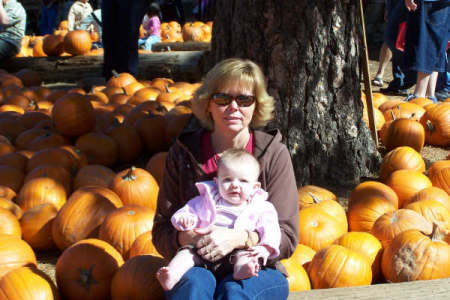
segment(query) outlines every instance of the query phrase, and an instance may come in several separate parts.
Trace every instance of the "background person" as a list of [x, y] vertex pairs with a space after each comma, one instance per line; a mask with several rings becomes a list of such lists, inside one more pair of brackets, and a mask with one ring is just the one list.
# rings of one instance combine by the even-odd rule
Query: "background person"
[[0, 61], [13, 57], [19, 53], [21, 46], [21, 39], [25, 36], [26, 18], [27, 18], [25, 10], [21, 4], [16, 0], [0, 0]]
[[80, 27], [82, 20], [93, 12], [93, 10], [91, 6], [88, 1], [89, 0], [76, 0], [72, 5], [68, 13], [67, 19], [68, 21], [68, 30], [71, 31], [80, 29]]
[[298, 244], [298, 199], [296, 183], [289, 151], [281, 141], [281, 135], [278, 130], [266, 131], [260, 130], [271, 120], [274, 109], [274, 99], [267, 94], [264, 76], [260, 68], [254, 63], [246, 59], [232, 58], [218, 63], [206, 76], [200, 88], [196, 92], [191, 104], [195, 117], [168, 152], [163, 182], [160, 188], [152, 233], [154, 246], [166, 258], [170, 260], [181, 246], [191, 245], [197, 248], [202, 259], [212, 262], [218, 261], [236, 249], [247, 249], [261, 241], [258, 232], [218, 227], [207, 232], [185, 231], [177, 231], [171, 224], [171, 216], [192, 198], [199, 195], [194, 182], [211, 180], [216, 176], [218, 160], [226, 149], [232, 148], [243, 149], [255, 156], [261, 165], [259, 180], [261, 187], [270, 194], [268, 201], [272, 203], [277, 211], [281, 234], [280, 254], [276, 259], [268, 260], [266, 268], [260, 270], [257, 276], [242, 280], [234, 280], [231, 273], [223, 278], [209, 270], [198, 267], [191, 268], [174, 288], [165, 294], [168, 299], [253, 299], [258, 295], [258, 299], [286, 299], [289, 293], [289, 288], [285, 270], [279, 260], [290, 257]]

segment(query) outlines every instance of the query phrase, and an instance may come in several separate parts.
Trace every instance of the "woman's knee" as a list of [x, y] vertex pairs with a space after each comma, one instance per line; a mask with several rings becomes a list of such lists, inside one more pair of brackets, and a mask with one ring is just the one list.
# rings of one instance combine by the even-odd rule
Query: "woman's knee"
[[216, 286], [216, 280], [213, 274], [209, 270], [199, 267], [194, 267], [184, 274], [184, 275], [171, 291], [165, 293], [167, 299], [212, 299]]

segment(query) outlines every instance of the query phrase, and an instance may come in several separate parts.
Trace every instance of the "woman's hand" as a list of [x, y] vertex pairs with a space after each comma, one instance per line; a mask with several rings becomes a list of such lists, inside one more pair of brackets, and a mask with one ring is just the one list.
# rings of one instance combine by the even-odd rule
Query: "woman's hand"
[[208, 261], [214, 262], [219, 260], [237, 248], [244, 246], [247, 235], [246, 231], [242, 230], [231, 229], [219, 227], [211, 227], [204, 229], [195, 229], [194, 231], [198, 233], [203, 235], [197, 242], [195, 245], [198, 250], [196, 253], [204, 259]]

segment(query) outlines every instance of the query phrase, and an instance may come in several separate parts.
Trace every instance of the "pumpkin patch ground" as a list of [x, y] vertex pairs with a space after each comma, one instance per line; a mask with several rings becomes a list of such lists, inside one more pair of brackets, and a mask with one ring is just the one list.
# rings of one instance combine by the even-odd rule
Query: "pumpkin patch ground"
[[[87, 147], [93, 143], [87, 142], [82, 141], [91, 139], [86, 132], [91, 131], [89, 120], [84, 121], [82, 125], [87, 126], [85, 129], [80, 125], [76, 124], [77, 119], [71, 120], [71, 122], [67, 122], [67, 119], [64, 114], [57, 112], [58, 105], [54, 110], [54, 114], [62, 118], [66, 122], [55, 122], [56, 127], [60, 126], [60, 132], [66, 132], [67, 137], [68, 136], [74, 135], [73, 141], [80, 149], [85, 144], [87, 145], [84, 150], [86, 154], [84, 166], [81, 163], [81, 158], [80, 161], [80, 165], [75, 166], [80, 169], [84, 167], [84, 171], [79, 173], [81, 178], [85, 172], [88, 177], [75, 179], [74, 184], [78, 187], [83, 186], [83, 182], [87, 181], [91, 182], [94, 180], [101, 185], [110, 186], [113, 179], [112, 174], [108, 175], [108, 172], [112, 172], [101, 165], [108, 166], [109, 162], [103, 161], [98, 161], [99, 158], [109, 157], [112, 161], [110, 165], [114, 165], [113, 171], [117, 173], [120, 171], [130, 168], [125, 173], [116, 178], [116, 180], [123, 185], [123, 181], [127, 180], [128, 177], [139, 177], [137, 171], [138, 170], [145, 169], [149, 170], [150, 166], [146, 166], [149, 161], [149, 156], [140, 155], [137, 159], [133, 159], [134, 155], [133, 153], [122, 153], [125, 149], [113, 149], [108, 146], [114, 138], [118, 139], [122, 139], [124, 135], [130, 137], [130, 128], [128, 126], [134, 125], [136, 129], [133, 134], [139, 134], [144, 137], [149, 134], [144, 129], [150, 126], [139, 126], [139, 121], [135, 121], [140, 117], [139, 113], [150, 111], [156, 115], [164, 110], [164, 111], [171, 110], [170, 101], [166, 101], [161, 97], [158, 102], [162, 104], [158, 107], [154, 107], [140, 100], [139, 95], [133, 94], [134, 91], [129, 90], [124, 94], [122, 95], [124, 99], [115, 98], [111, 97], [110, 102], [117, 103], [117, 111], [121, 110], [129, 112], [128, 117], [122, 120], [126, 126], [119, 128], [115, 133], [107, 132], [101, 136], [92, 137], [98, 141], [104, 141], [104, 146], [99, 149], [91, 149]], [[61, 255], [61, 251], [52, 250], [54, 251], [36, 251], [36, 257], [38, 268], [44, 272], [56, 283], [55, 272], [57, 261]], [[426, 144], [419, 145], [416, 150], [420, 150], [420, 154], [423, 159], [426, 171], [435, 162], [441, 160], [449, 159], [448, 157], [450, 152], [448, 147], [436, 147]], [[355, 188], [355, 186], [351, 187], [333, 186], [320, 186], [335, 194], [337, 199], [347, 213], [350, 194]], [[75, 92], [77, 85], [64, 82], [59, 82], [44, 85], [52, 90], [67, 89], [73, 89]], [[69, 102], [77, 111], [88, 110], [92, 110], [92, 107], [82, 107], [78, 105], [76, 97], [67, 97], [61, 99], [60, 102], [65, 101]], [[312, 284], [313, 286], [322, 287], [329, 287], [325, 281], [317, 275]], [[133, 99], [133, 103], [141, 108], [141, 112], [133, 114], [132, 106], [125, 104], [128, 100], [128, 96]], [[378, 61], [374, 60], [371, 60], [369, 65], [371, 73], [371, 78], [374, 78], [378, 65]], [[321, 261], [317, 257], [313, 264], [315, 274], [321, 274]], [[380, 273], [380, 270], [375, 271], [371, 270], [374, 274], [369, 276], [362, 281], [361, 284], [369, 284], [372, 277], [374, 282], [376, 282], [376, 273]], [[384, 82], [388, 82], [392, 80], [391, 69], [391, 65], [389, 64], [385, 72]], [[129, 218], [138, 217], [141, 213], [139, 214], [134, 211], [124, 210], [123, 215]], [[390, 151], [380, 142], [379, 151], [383, 157]], [[103, 93], [97, 93], [98, 99], [94, 100], [97, 107], [101, 106], [102, 98], [100, 97]], [[142, 145], [138, 145], [135, 147], [157, 147], [154, 143], [149, 144], [143, 141]], [[120, 87], [114, 87], [113, 82], [109, 83], [108, 90], [104, 93], [111, 92], [116, 88], [123, 89]], [[404, 100], [405, 96], [388, 96], [390, 100]], [[147, 98], [149, 93], [155, 93], [155, 88], [144, 88], [146, 95]], [[378, 181], [380, 178], [362, 178], [360, 182], [367, 181]], [[366, 265], [362, 266], [366, 272], [370, 273], [371, 265], [366, 263]], [[334, 246], [335, 250], [339, 252], [343, 252], [343, 250], [338, 250], [345, 247], [344, 242], [342, 242], [343, 246]], [[127, 85], [129, 89], [139, 88], [138, 83]], [[28, 103], [23, 104], [19, 99], [14, 102], [16, 106], [24, 105], [25, 106], [30, 104]], [[103, 154], [98, 151], [102, 150], [107, 151], [111, 151], [115, 153], [115, 156], [111, 154]], [[155, 95], [168, 94], [163, 90], [159, 90]], [[155, 175], [155, 179], [150, 180], [155, 184], [158, 182], [159, 176]], [[148, 200], [148, 206], [151, 208], [154, 203], [154, 200]], [[107, 234], [107, 228], [97, 229], [102, 231], [104, 236]], [[171, 122], [182, 121], [174, 117], [169, 119]], [[27, 142], [27, 137], [25, 135], [21, 137], [20, 141]], [[35, 118], [42, 117], [42, 123], [48, 122], [48, 120], [40, 115]], [[152, 119], [151, 122], [156, 122], [161, 119], [159, 116]], [[291, 267], [292, 269], [293, 262], [286, 262], [287, 268]], [[130, 251], [131, 243], [122, 251]], [[379, 91], [379, 87], [372, 87], [374, 93]], [[323, 259], [325, 259], [330, 253], [323, 252]], [[354, 254], [349, 251], [349, 255], [357, 257], [360, 254]], [[117, 153], [121, 153], [120, 156], [123, 161], [120, 160], [116, 157]], [[396, 168], [392, 167], [388, 172], [394, 172]], [[92, 221], [93, 228], [99, 224]], [[151, 140], [165, 140], [159, 137]], [[40, 144], [36, 144], [36, 150], [39, 150]], [[178, 106], [178, 110], [183, 110], [183, 106]], [[130, 162], [133, 161], [134, 168], [131, 168]], [[71, 170], [75, 167], [71, 165], [67, 168]], [[68, 198], [64, 201], [71, 201], [75, 199]], [[356, 261], [363, 260], [359, 258], [352, 258]], [[5, 143], [5, 151], [11, 152], [7, 148]], [[298, 274], [293, 276], [301, 277], [303, 274]], [[345, 280], [342, 279], [342, 285], [346, 284]], [[299, 264], [301, 265], [306, 266], [310, 260], [304, 264]], [[364, 89], [364, 83], [361, 82], [362, 89]], [[54, 97], [56, 100], [59, 96], [55, 94]], [[100, 119], [106, 124], [107, 120]], [[312, 245], [312, 252], [316, 251]], [[132, 142], [127, 140], [127, 145]], [[357, 208], [356, 206], [352, 206], [351, 209]], [[178, 98], [184, 95], [178, 94]], [[419, 170], [424, 166], [418, 166]], [[121, 188], [117, 183], [117, 189]], [[53, 230], [58, 227], [55, 224]], [[129, 191], [124, 189], [123, 193]], [[342, 211], [341, 213], [345, 218], [345, 215]], [[81, 132], [74, 132], [75, 129]], [[51, 99], [53, 97], [47, 97], [47, 99]], [[43, 101], [41, 105], [46, 105]], [[64, 192], [64, 187], [60, 189]], [[173, 135], [178, 134], [175, 131]], [[85, 165], [89, 163], [88, 168]], [[32, 213], [29, 213], [31, 219]], [[96, 97], [94, 93], [92, 97]], [[125, 131], [125, 135], [121, 133]], [[28, 133], [33, 135], [33, 132]], [[73, 163], [68, 161], [68, 164]], [[438, 172], [437, 167], [435, 172]], [[299, 287], [300, 291], [303, 288]], [[175, 85], [175, 92], [177, 89]], [[90, 114], [83, 114], [88, 116]], [[158, 148], [155, 153], [159, 151]], [[26, 167], [31, 167], [31, 163], [30, 165]], [[387, 83], [383, 86], [386, 87]], [[49, 90], [48, 93], [52, 93]], [[137, 150], [137, 153], [141, 152]], [[69, 190], [71, 187], [67, 187]], [[133, 189], [134, 192], [137, 189]], [[421, 208], [417, 208], [418, 211]], [[347, 230], [342, 229], [346, 232]], [[319, 246], [315, 248], [320, 248]]]

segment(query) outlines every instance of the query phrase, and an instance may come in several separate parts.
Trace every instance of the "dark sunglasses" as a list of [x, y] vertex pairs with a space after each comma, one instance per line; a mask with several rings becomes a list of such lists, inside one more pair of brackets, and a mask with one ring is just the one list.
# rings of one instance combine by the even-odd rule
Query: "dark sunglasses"
[[239, 95], [235, 96], [225, 93], [216, 93], [211, 96], [212, 101], [216, 104], [220, 106], [226, 106], [232, 103], [233, 99], [240, 107], [246, 107], [250, 106], [254, 103], [256, 99], [255, 96], [247, 95]]

